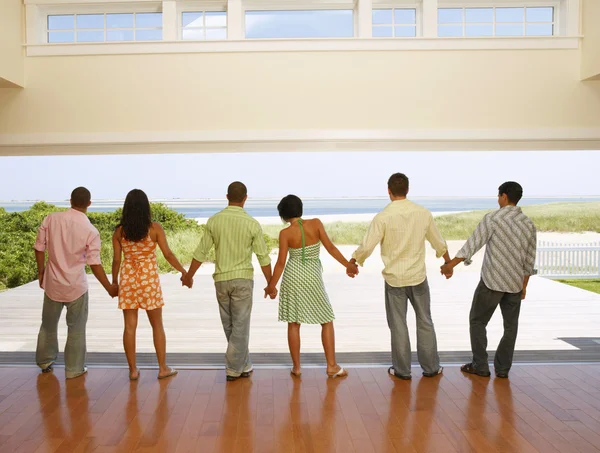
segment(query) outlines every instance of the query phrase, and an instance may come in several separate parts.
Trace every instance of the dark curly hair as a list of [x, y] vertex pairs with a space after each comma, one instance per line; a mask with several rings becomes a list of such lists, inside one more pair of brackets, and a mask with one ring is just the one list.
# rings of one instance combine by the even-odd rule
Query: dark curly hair
[[122, 229], [125, 239], [134, 242], [143, 240], [148, 234], [152, 221], [150, 204], [147, 196], [141, 189], [133, 189], [128, 193], [124, 203], [121, 221], [120, 225]]
[[303, 213], [303, 205], [302, 200], [298, 197], [294, 195], [288, 195], [281, 200], [277, 207], [280, 217], [285, 221], [294, 218], [301, 217]]

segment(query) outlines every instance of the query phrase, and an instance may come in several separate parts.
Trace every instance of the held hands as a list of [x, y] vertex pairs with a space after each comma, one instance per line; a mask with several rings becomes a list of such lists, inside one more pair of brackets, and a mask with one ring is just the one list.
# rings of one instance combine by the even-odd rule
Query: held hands
[[276, 287], [269, 285], [263, 289], [265, 290], [264, 298], [266, 299], [268, 295], [272, 300], [276, 298], [278, 294], [278, 291]]
[[108, 289], [107, 291], [111, 298], [117, 297], [119, 292], [119, 287], [118, 283], [113, 283]]
[[346, 268], [346, 273], [350, 278], [354, 278], [355, 276], [359, 274], [359, 268], [354, 259], [352, 259]]
[[453, 275], [453, 266], [449, 263], [445, 263], [447, 264], [442, 265], [440, 269], [441, 269], [441, 274], [445, 276], [447, 278], [445, 279], [450, 279]]
[[193, 278], [188, 276], [188, 274], [187, 272], [183, 272], [181, 278], [182, 286], [186, 286], [191, 289], [193, 285]]

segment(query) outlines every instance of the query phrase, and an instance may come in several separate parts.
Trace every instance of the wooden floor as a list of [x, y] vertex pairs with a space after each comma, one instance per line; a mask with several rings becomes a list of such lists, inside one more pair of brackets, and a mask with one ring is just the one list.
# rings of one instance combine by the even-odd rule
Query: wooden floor
[[88, 376], [65, 382], [63, 369], [57, 368], [54, 374], [40, 374], [35, 368], [0, 368], [0, 453], [67, 452], [290, 452], [428, 452], [585, 453], [600, 452], [600, 365], [523, 366], [513, 368], [510, 380], [464, 376], [456, 366], [447, 368], [443, 376], [431, 379], [420, 377], [419, 370], [413, 368], [413, 382], [399, 381], [386, 374], [386, 368], [351, 369], [348, 379], [326, 379], [323, 369], [305, 369], [302, 379], [291, 379], [286, 370], [259, 369], [249, 378], [227, 384], [223, 371], [185, 370], [168, 381], [157, 381], [156, 370], [143, 370], [139, 382], [128, 382], [125, 369], [91, 369]]

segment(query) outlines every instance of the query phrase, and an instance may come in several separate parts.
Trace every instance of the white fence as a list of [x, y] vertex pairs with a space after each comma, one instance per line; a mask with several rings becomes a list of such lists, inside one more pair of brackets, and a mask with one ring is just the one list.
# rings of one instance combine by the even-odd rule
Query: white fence
[[545, 241], [539, 241], [537, 249], [536, 268], [539, 276], [555, 279], [593, 279], [600, 278], [600, 242], [596, 243], [582, 244], [567, 244], [553, 243]]

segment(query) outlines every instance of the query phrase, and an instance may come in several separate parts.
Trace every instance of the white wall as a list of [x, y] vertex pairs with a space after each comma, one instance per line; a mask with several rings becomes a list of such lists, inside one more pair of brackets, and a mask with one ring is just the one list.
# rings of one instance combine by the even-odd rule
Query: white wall
[[582, 25], [584, 37], [582, 41], [582, 79], [590, 79], [592, 78], [600, 79], [600, 0], [583, 0], [583, 8]]
[[[311, 149], [322, 150], [333, 143], [341, 149], [600, 149], [600, 82], [581, 82], [581, 51], [577, 49], [556, 50], [502, 50], [269, 52], [30, 57], [26, 59], [27, 88], [23, 90], [0, 90], [0, 154], [217, 151], [274, 149], [281, 150], [303, 149], [289, 144], [307, 137], [319, 137]], [[263, 137], [262, 142], [277, 141], [270, 148], [261, 143], [252, 149], [242, 146], [251, 137]], [[194, 147], [191, 142], [221, 143], [228, 140], [240, 143], [228, 146]], [[136, 150], [104, 146], [122, 141], [140, 145]], [[42, 146], [38, 149], [18, 147], [24, 144]], [[58, 146], [44, 149], [43, 144]]]
[[23, 86], [24, 82], [24, 63], [22, 43], [23, 15], [23, 8], [21, 0], [0, 0], [0, 88], [5, 87]]
[[437, 129], [598, 127], [600, 115], [600, 87], [580, 82], [579, 50], [506, 51], [319, 52], [143, 55], [71, 57], [34, 57], [26, 60], [27, 90], [0, 93], [4, 107], [0, 115], [0, 134], [91, 133], [130, 131], [152, 131], [320, 129]]

